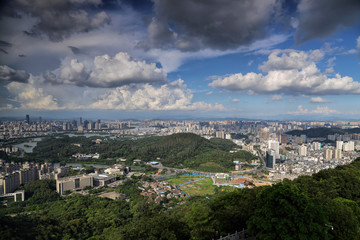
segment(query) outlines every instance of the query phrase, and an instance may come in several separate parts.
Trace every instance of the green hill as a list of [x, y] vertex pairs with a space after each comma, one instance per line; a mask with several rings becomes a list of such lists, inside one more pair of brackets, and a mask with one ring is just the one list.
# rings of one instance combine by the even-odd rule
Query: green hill
[[255, 156], [248, 152], [241, 150], [235, 153], [230, 153], [228, 152], [238, 146], [232, 142], [233, 141], [215, 138], [208, 140], [195, 134], [187, 133], [181, 133], [168, 136], [143, 138], [133, 141], [114, 142], [114, 144], [100, 145], [98, 149], [98, 153], [103, 153], [105, 157], [110, 157], [123, 156], [129, 159], [133, 159], [138, 158], [144, 161], [155, 161], [158, 157], [165, 166], [180, 168], [190, 168], [195, 170], [220, 172], [232, 170], [234, 166], [233, 160], [245, 161], [254, 160]]
[[[48, 138], [38, 143], [37, 147], [35, 147], [31, 157], [56, 162], [63, 161], [67, 162], [75, 160], [69, 158], [77, 152], [84, 153], [93, 153], [97, 152], [101, 155], [101, 159], [95, 161], [104, 163], [106, 159], [115, 159], [119, 157], [123, 157], [129, 160], [140, 159], [146, 162], [153, 161], [157, 161], [157, 157], [166, 166], [180, 168], [188, 168], [201, 171], [218, 172], [225, 172], [234, 169], [233, 160], [244, 161], [249, 161], [256, 158], [251, 153], [241, 150], [234, 153], [228, 152], [238, 146], [232, 142], [233, 141], [215, 138], [208, 140], [195, 134], [187, 133], [180, 133], [167, 136], [146, 137], [135, 140], [109, 140], [105, 141], [101, 144], [94, 144], [91, 140], [84, 137], [76, 137]], [[74, 146], [73, 143], [82, 143], [81, 147]]]
[[343, 134], [347, 133], [349, 134], [356, 133], [360, 133], [360, 128], [347, 129], [333, 128], [310, 128], [312, 129], [300, 130], [295, 130], [287, 132], [284, 134], [296, 136], [305, 135], [310, 138], [326, 137], [329, 135], [339, 134]]

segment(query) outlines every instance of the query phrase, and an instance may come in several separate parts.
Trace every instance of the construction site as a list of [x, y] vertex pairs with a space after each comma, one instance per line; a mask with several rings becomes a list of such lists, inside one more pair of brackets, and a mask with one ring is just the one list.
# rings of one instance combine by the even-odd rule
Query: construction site
[[242, 188], [247, 187], [254, 187], [271, 185], [273, 183], [268, 181], [268, 175], [260, 174], [246, 174], [242, 171], [231, 171], [230, 174], [216, 174], [213, 178], [214, 184], [219, 186], [223, 185], [230, 186], [238, 187]]

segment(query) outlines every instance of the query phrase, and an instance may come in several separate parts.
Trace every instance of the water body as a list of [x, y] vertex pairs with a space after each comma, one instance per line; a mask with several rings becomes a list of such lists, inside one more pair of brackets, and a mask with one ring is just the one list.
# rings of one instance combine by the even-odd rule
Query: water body
[[115, 135], [109, 134], [103, 134], [93, 133], [77, 134], [69, 133], [71, 134], [64, 134], [70, 137], [87, 137], [87, 138], [95, 136], [101, 138], [106, 137], [110, 137], [111, 139], [115, 139], [116, 137]]
[[32, 153], [34, 148], [35, 147], [38, 145], [36, 144], [42, 140], [42, 138], [33, 138], [29, 140], [29, 141], [18, 144], [13, 145], [13, 147], [17, 147], [23, 149], [21, 150], [25, 150], [23, 151], [27, 153]]

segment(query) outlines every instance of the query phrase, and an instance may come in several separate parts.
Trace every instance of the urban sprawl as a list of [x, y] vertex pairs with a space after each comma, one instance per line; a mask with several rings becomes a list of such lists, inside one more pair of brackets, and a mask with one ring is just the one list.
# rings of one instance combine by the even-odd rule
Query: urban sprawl
[[[27, 115], [24, 121], [0, 121], [0, 150], [9, 155], [14, 154], [20, 157], [27, 152], [27, 147], [7, 144], [14, 140], [25, 139], [30, 141], [35, 138], [65, 134], [77, 136], [88, 135], [100, 135], [96, 142], [100, 144], [103, 136], [110, 136], [114, 138], [125, 136], [136, 138], [152, 136], [164, 136], [176, 133], [193, 133], [208, 139], [213, 138], [231, 139], [240, 149], [248, 151], [255, 155], [257, 159], [252, 161], [252, 168], [243, 171], [244, 174], [261, 170], [266, 176], [266, 182], [273, 183], [286, 178], [293, 179], [301, 175], [310, 175], [324, 169], [334, 168], [339, 165], [347, 164], [360, 156], [360, 133], [350, 133], [346, 130], [360, 127], [360, 122], [348, 122], [344, 121], [324, 122], [276, 121], [225, 120], [221, 121], [189, 121], [159, 120], [137, 121], [99, 120], [93, 121], [80, 118], [73, 120], [44, 120], [40, 119], [33, 120]], [[131, 169], [121, 164], [122, 160], [119, 155], [120, 163], [108, 168], [102, 173], [98, 172], [68, 177], [64, 177], [69, 171], [69, 167], [60, 167], [54, 168], [53, 164], [47, 163], [42, 164], [7, 162], [0, 159], [0, 192], [2, 196], [14, 195], [19, 199], [24, 197], [24, 193], [16, 190], [22, 184], [39, 179], [57, 179], [57, 193], [62, 194], [66, 191], [71, 191], [87, 187], [102, 186], [110, 184], [116, 184], [116, 178], [114, 173], [129, 174]], [[169, 190], [172, 196], [180, 197], [185, 196], [176, 186], [156, 182], [149, 184], [145, 184], [141, 195], [157, 200], [151, 193], [158, 192], [159, 196], [163, 197], [165, 191]], [[343, 133], [337, 133], [319, 137], [312, 137], [305, 134], [293, 135], [288, 132], [295, 130], [305, 130], [313, 128], [336, 128], [344, 130]], [[232, 173], [221, 173], [210, 175], [217, 185], [216, 178], [223, 179], [234, 178], [234, 172], [239, 174], [242, 170], [242, 163], [236, 162]], [[80, 152], [70, 157], [75, 158], [100, 158], [99, 154], [93, 154]], [[162, 163], [152, 162], [147, 164], [155, 166]], [[246, 187], [245, 183], [241, 181], [241, 187]], [[174, 173], [178, 169], [172, 169]]]

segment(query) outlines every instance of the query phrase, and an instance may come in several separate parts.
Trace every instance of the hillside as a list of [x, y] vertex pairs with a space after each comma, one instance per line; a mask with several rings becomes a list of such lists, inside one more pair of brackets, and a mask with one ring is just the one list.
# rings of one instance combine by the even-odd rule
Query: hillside
[[244, 228], [258, 240], [297, 239], [326, 239], [347, 240], [360, 238], [360, 157], [349, 165], [339, 166], [334, 169], [323, 170], [311, 176], [302, 176], [293, 181], [286, 180], [271, 186], [252, 188], [239, 189], [229, 192], [223, 192], [220, 187], [212, 195], [186, 198], [181, 204], [177, 204], [178, 200], [173, 199], [168, 209], [166, 199], [160, 204], [149, 204], [139, 195], [140, 191], [136, 179], [129, 179], [114, 190], [127, 195], [130, 202], [122, 200], [115, 201], [93, 195], [86, 195], [76, 194], [61, 197], [55, 193], [55, 180], [44, 180], [28, 183], [23, 187], [28, 196], [25, 202], [17, 203], [11, 203], [6, 207], [0, 207], [1, 239], [119, 239], [137, 239], [141, 240], [154, 239], [216, 239]]
[[[234, 169], [233, 160], [244, 161], [249, 161], [256, 158], [251, 153], [241, 150], [235, 153], [228, 152], [238, 146], [231, 141], [217, 138], [208, 140], [195, 134], [187, 133], [180, 133], [167, 136], [161, 136], [141, 138], [136, 140], [109, 140], [105, 141], [101, 144], [93, 144], [91, 140], [84, 137], [76, 137], [72, 138], [68, 137], [47, 139], [41, 142], [34, 148], [34, 152], [31, 156], [34, 158], [38, 158], [55, 162], [64, 161], [75, 161], [68, 158], [72, 155], [78, 152], [85, 153], [99, 153], [102, 158], [96, 161], [103, 162], [107, 159], [115, 159], [120, 157], [127, 158], [129, 161], [135, 159], [140, 159], [146, 162], [151, 161], [155, 161], [159, 158], [164, 165], [169, 167], [184, 168], [189, 168], [200, 171], [221, 172], [229, 171]], [[82, 143], [82, 147], [76, 147], [71, 143]]]
[[333, 128], [310, 128], [312, 129], [302, 130], [295, 130], [287, 132], [284, 134], [296, 136], [305, 135], [310, 138], [326, 137], [329, 135], [339, 134], [343, 134], [347, 133], [349, 134], [356, 133], [360, 133], [360, 128], [347, 129]]
[[218, 139], [214, 139], [208, 140], [195, 134], [187, 133], [180, 133], [168, 136], [143, 138], [133, 141], [125, 141], [112, 144], [108, 144], [100, 145], [97, 149], [99, 153], [103, 153], [105, 157], [111, 157], [122, 156], [131, 159], [137, 158], [146, 161], [155, 161], [158, 157], [165, 166], [180, 168], [189, 168], [202, 171], [210, 171], [219, 172], [231, 170], [233, 169], [233, 160], [248, 161], [256, 157], [245, 151], [241, 151], [234, 153], [229, 153], [229, 151], [237, 147], [234, 143], [228, 140]]

